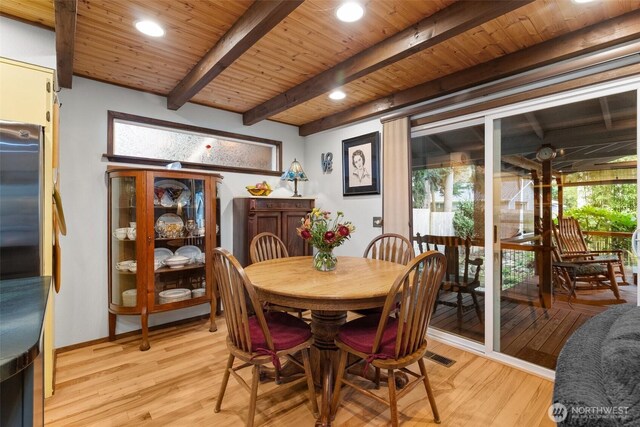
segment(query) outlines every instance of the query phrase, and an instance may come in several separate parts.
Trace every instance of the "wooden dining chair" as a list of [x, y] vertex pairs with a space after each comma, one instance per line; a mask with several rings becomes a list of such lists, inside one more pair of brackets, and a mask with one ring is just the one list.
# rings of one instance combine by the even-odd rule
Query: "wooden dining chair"
[[[279, 237], [272, 233], [268, 232], [264, 232], [255, 236], [250, 243], [249, 253], [252, 264], [269, 260], [289, 257], [287, 249], [284, 243]], [[270, 311], [281, 311], [297, 313], [299, 318], [303, 318], [303, 313], [305, 310], [289, 307], [281, 306], [269, 303], [264, 306]]]
[[252, 240], [250, 244], [249, 252], [251, 263], [256, 263], [268, 260], [290, 257], [289, 256], [287, 249], [284, 243], [279, 237], [272, 233], [264, 232], [255, 236]]
[[[280, 387], [287, 388], [302, 382], [306, 381], [314, 415], [319, 414], [309, 360], [309, 351], [312, 341], [311, 329], [308, 324], [292, 315], [281, 312], [263, 312], [254, 289], [239, 262], [226, 249], [214, 248], [213, 253], [214, 272], [224, 307], [224, 316], [227, 324], [228, 334], [226, 342], [229, 354], [214, 412], [219, 413], [230, 374], [250, 393], [249, 411], [246, 426], [253, 426], [259, 384], [261, 366], [271, 363], [275, 366], [277, 383], [280, 366], [280, 358], [286, 358], [291, 362], [303, 369], [305, 375]], [[252, 379], [250, 387], [236, 371], [247, 367], [252, 367]], [[248, 315], [251, 311], [247, 305], [247, 298], [252, 306], [255, 315]], [[293, 356], [299, 352], [302, 357], [302, 363]], [[236, 358], [244, 363], [233, 367]]]
[[[364, 252], [363, 257], [366, 258], [382, 260], [396, 263], [406, 265], [415, 255], [413, 247], [409, 239], [401, 235], [392, 233], [386, 233], [376, 237], [369, 243]], [[355, 314], [366, 315], [376, 313], [381, 313], [382, 307], [368, 309], [354, 310]]]
[[406, 265], [415, 255], [413, 247], [409, 239], [399, 234], [385, 233], [375, 238], [369, 243], [364, 252], [363, 257], [394, 262], [399, 264]]
[[[426, 333], [438, 291], [446, 270], [446, 259], [440, 252], [428, 251], [414, 258], [397, 278], [391, 288], [385, 302], [382, 313], [359, 318], [346, 323], [340, 327], [335, 342], [340, 351], [340, 358], [333, 398], [331, 405], [331, 414], [335, 415], [340, 402], [341, 386], [345, 385], [390, 407], [392, 426], [398, 426], [397, 400], [414, 388], [421, 381], [424, 385], [436, 423], [441, 422], [423, 358], [427, 349]], [[370, 365], [380, 369], [386, 369], [388, 374], [389, 400], [384, 399], [346, 378], [347, 360], [349, 354], [356, 355], [360, 360], [365, 360], [365, 372]], [[401, 391], [397, 391], [395, 379], [396, 369], [414, 377]], [[421, 374], [414, 372], [407, 367], [417, 362]], [[390, 313], [394, 310], [399, 301], [400, 307], [396, 317], [391, 317]]]

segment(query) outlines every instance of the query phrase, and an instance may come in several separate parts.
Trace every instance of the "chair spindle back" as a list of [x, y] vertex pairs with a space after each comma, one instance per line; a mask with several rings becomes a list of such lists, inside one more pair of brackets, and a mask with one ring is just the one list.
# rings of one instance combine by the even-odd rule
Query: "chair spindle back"
[[269, 349], [273, 351], [273, 345], [270, 333], [267, 327], [262, 309], [254, 289], [237, 259], [226, 250], [221, 248], [214, 248], [213, 253], [213, 264], [216, 281], [224, 308], [224, 315], [227, 325], [229, 338], [235, 347], [246, 352], [251, 352], [251, 342], [249, 330], [249, 313], [246, 295], [252, 306], [266, 340]]
[[561, 253], [580, 252], [589, 252], [584, 236], [576, 219], [571, 217], [558, 218], [558, 225], [554, 229], [556, 236], [556, 240]]
[[398, 320], [398, 329], [395, 350], [395, 358], [397, 359], [415, 352], [424, 342], [428, 326], [441, 282], [444, 276], [446, 268], [446, 260], [444, 255], [436, 251], [427, 251], [411, 260], [404, 272], [395, 281], [388, 295], [383, 308], [381, 319], [376, 335], [373, 348], [373, 354], [378, 352], [389, 315], [396, 307], [396, 300], [400, 302], [399, 312], [396, 316]]
[[413, 247], [410, 241], [402, 235], [390, 233], [386, 233], [374, 238], [365, 249], [363, 257], [368, 258], [388, 261], [404, 265], [407, 265], [410, 260], [414, 258], [415, 255]]
[[252, 263], [255, 263], [273, 259], [285, 258], [289, 256], [286, 246], [276, 235], [268, 232], [264, 232], [255, 236], [250, 243], [250, 258]]

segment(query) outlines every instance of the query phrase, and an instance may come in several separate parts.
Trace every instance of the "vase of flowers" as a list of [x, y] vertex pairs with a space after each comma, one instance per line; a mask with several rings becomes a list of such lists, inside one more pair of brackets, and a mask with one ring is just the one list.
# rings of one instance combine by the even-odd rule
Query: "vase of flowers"
[[313, 258], [313, 266], [320, 271], [331, 271], [335, 269], [337, 265], [337, 258], [333, 253], [333, 249], [339, 246], [349, 239], [355, 228], [349, 221], [342, 221], [344, 214], [338, 210], [334, 219], [331, 218], [331, 212], [321, 210], [317, 208], [315, 208], [301, 220], [301, 225], [297, 230], [298, 235], [311, 244], [317, 251]]

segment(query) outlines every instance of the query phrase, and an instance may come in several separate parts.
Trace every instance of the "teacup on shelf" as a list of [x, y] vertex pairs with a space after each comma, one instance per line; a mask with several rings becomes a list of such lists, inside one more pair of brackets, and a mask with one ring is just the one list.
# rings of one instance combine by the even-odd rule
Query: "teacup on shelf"
[[127, 237], [127, 228], [118, 228], [113, 232], [113, 236], [117, 238], [119, 240], [125, 240]]
[[133, 240], [137, 239], [136, 238], [136, 228], [130, 228], [127, 228], [127, 232], [126, 234], [128, 239]]
[[134, 273], [137, 272], [137, 263], [136, 261], [132, 261], [129, 265], [128, 270], [129, 268], [129, 271]]
[[116, 263], [116, 269], [122, 271], [124, 271], [129, 270], [132, 263], [135, 263], [135, 261], [131, 260], [126, 260], [124, 261], [123, 261]]

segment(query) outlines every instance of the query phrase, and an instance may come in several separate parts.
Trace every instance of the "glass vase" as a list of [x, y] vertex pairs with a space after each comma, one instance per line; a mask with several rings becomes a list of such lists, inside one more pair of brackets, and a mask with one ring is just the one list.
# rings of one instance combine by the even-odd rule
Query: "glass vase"
[[336, 269], [337, 263], [337, 257], [333, 253], [332, 248], [327, 250], [320, 250], [314, 255], [313, 260], [313, 266], [319, 271], [331, 271]]

